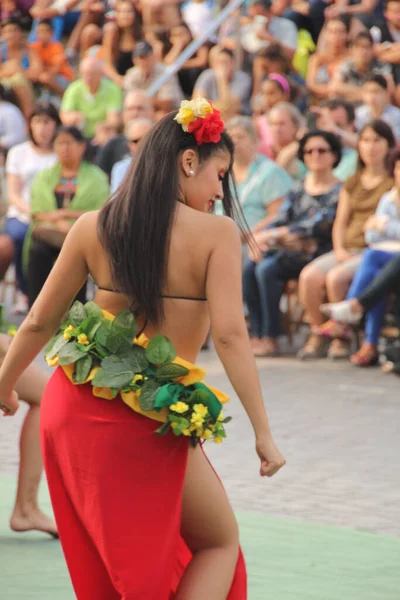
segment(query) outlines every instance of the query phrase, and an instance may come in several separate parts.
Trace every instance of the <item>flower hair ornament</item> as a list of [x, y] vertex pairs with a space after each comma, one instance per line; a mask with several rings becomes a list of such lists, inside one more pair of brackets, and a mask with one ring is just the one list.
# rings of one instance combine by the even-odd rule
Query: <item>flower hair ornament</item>
[[205, 98], [197, 98], [190, 101], [185, 100], [181, 102], [180, 108], [174, 120], [182, 126], [183, 131], [193, 134], [196, 140], [197, 146], [206, 143], [217, 143], [221, 140], [221, 135], [224, 129], [224, 123], [221, 118], [220, 111], [216, 110]]

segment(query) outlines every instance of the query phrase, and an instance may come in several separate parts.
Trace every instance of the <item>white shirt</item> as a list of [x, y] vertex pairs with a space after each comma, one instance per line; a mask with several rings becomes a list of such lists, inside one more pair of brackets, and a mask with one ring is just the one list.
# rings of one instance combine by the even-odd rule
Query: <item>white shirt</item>
[[186, 22], [194, 38], [200, 36], [212, 24], [214, 17], [213, 11], [211, 7], [207, 2], [204, 1], [200, 3], [190, 2], [182, 7], [182, 13], [184, 21]]
[[[32, 183], [37, 174], [42, 170], [53, 166], [58, 160], [57, 155], [53, 152], [46, 154], [42, 154], [38, 152], [32, 142], [28, 141], [15, 146], [8, 153], [6, 164], [6, 174], [14, 174], [20, 176], [22, 183], [21, 198], [30, 206], [31, 200], [31, 196], [30, 192]], [[16, 206], [10, 205], [7, 214], [7, 218], [16, 218], [21, 221], [28, 224], [30, 221], [30, 215], [19, 211]]]
[[257, 33], [258, 30], [264, 30], [268, 27], [269, 33], [275, 38], [277, 42], [282, 44], [292, 50], [296, 50], [297, 46], [298, 31], [293, 22], [288, 19], [279, 17], [273, 17], [269, 20], [267, 17], [259, 15], [255, 17], [251, 23], [241, 28], [241, 43], [244, 49], [249, 53], [255, 53], [260, 50], [269, 46], [271, 42], [258, 38]]
[[6, 101], [2, 101], [0, 104], [0, 144], [4, 149], [9, 149], [13, 146], [22, 142], [26, 139], [26, 131], [25, 120], [23, 115], [19, 108], [12, 104]]

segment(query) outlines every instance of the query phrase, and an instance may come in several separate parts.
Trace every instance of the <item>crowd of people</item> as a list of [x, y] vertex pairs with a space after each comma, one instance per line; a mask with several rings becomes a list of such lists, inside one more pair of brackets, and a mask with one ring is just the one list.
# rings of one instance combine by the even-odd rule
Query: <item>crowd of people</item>
[[[378, 364], [380, 333], [388, 308], [400, 319], [399, 301], [400, 235], [400, 72], [400, 0], [246, 0], [154, 94], [148, 91], [158, 78], [165, 75], [188, 45], [209, 28], [222, 5], [210, 0], [3, 0], [1, 7], [0, 72], [0, 146], [5, 176], [2, 201], [4, 221], [0, 242], [0, 277], [14, 260], [18, 290], [15, 312], [24, 313], [34, 302], [74, 221], [84, 212], [99, 209], [123, 181], [143, 137], [162, 116], [179, 107], [181, 100], [206, 96], [221, 113], [235, 146], [233, 169], [238, 197], [255, 242], [243, 247], [243, 288], [254, 355], [276, 357], [280, 350], [282, 296], [288, 282], [297, 281], [299, 299], [310, 327], [309, 337], [298, 353], [299, 359], [329, 358], [349, 360], [362, 367]], [[352, 329], [365, 318], [365, 338], [355, 353], [351, 354]]]

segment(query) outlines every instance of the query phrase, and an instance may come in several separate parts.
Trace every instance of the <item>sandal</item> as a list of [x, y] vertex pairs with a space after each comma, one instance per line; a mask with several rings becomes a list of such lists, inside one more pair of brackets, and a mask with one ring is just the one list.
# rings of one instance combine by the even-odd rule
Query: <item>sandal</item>
[[346, 325], [340, 322], [331, 319], [326, 322], [320, 326], [313, 328], [313, 332], [325, 337], [347, 341], [350, 339], [351, 332], [350, 328]]
[[277, 347], [270, 339], [262, 339], [259, 344], [252, 347], [253, 353], [255, 357], [265, 357], [269, 358], [276, 357], [280, 355], [279, 349]]
[[337, 360], [348, 359], [350, 355], [350, 350], [348, 341], [338, 339], [334, 339], [331, 343], [328, 352], [328, 358], [332, 360]]
[[377, 365], [379, 361], [379, 354], [376, 348], [369, 344], [363, 346], [354, 354], [350, 357], [350, 361], [354, 366], [365, 367], [369, 367]]

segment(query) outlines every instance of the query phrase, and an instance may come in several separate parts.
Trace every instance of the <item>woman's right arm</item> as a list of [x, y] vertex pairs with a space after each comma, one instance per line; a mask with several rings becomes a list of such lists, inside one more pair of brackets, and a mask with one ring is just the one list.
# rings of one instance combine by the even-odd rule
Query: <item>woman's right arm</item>
[[216, 350], [235, 391], [248, 415], [255, 433], [257, 451], [261, 459], [261, 474], [272, 475], [284, 465], [284, 459], [273, 443], [263, 400], [259, 378], [254, 357], [251, 350], [244, 315], [242, 300], [242, 271], [241, 236], [234, 222], [227, 217], [219, 217], [219, 229], [214, 237], [218, 241], [209, 258], [207, 273], [206, 290], [210, 313], [212, 335]]
[[114, 48], [117, 40], [118, 29], [116, 23], [107, 23], [104, 28], [103, 43], [102, 43], [104, 54], [104, 75], [110, 79], [118, 85], [122, 87], [125, 78], [117, 72], [114, 62]]
[[23, 184], [21, 176], [15, 173], [7, 173], [7, 186], [8, 200], [9, 204], [16, 207], [20, 212], [29, 214], [30, 208], [27, 203], [23, 200], [21, 195]]
[[352, 256], [345, 248], [345, 235], [350, 219], [352, 211], [348, 192], [342, 188], [340, 193], [338, 206], [335, 220], [333, 225], [332, 232], [333, 249], [339, 262], [343, 262]]
[[329, 88], [328, 84], [318, 83], [317, 80], [318, 71], [321, 65], [321, 61], [318, 53], [316, 53], [310, 57], [308, 65], [306, 81], [307, 88], [314, 94], [320, 98], [326, 98], [329, 94]]

